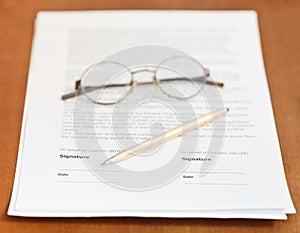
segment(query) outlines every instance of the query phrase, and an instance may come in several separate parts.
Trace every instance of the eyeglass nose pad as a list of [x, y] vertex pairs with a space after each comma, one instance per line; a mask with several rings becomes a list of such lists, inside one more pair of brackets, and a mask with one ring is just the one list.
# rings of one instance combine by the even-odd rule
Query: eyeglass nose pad
[[154, 85], [158, 85], [158, 81], [155, 75], [153, 76], [153, 80], [152, 80]]
[[137, 86], [137, 83], [134, 79], [131, 84], [132, 87], [130, 91], [132, 93], [135, 87]]
[[210, 70], [208, 68], [204, 68], [204, 73], [205, 77], [208, 77], [210, 73]]

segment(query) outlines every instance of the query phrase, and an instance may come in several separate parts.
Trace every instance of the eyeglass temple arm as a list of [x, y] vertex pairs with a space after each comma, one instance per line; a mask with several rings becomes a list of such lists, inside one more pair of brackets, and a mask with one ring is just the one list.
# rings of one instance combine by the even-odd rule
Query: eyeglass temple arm
[[[64, 100], [71, 98], [74, 98], [75, 96], [83, 94], [83, 93], [80, 88], [81, 80], [77, 80], [75, 83], [75, 87], [76, 91], [74, 92], [69, 93], [61, 96], [61, 99]], [[85, 87], [85, 91], [92, 91], [96, 89], [98, 89], [106, 87], [113, 87], [128, 86], [132, 84], [109, 84], [111, 85], [107, 85], [95, 86]]]
[[[210, 80], [205, 79], [205, 84], [210, 85], [221, 87], [225, 86], [224, 85], [224, 83], [220, 82], [208, 81]], [[204, 68], [204, 75], [201, 77], [206, 78], [210, 76], [210, 72], [208, 68]], [[193, 77], [195, 78], [191, 78], [193, 79], [197, 79], [197, 77]]]
[[206, 79], [205, 84], [210, 85], [221, 87], [224, 87], [224, 83], [220, 82], [215, 82], [207, 80]]
[[[216, 86], [220, 87], [224, 87], [224, 83], [220, 82], [216, 82], [207, 80], [205, 80], [205, 84]], [[210, 70], [208, 68], [204, 68], [204, 77], [209, 77], [210, 75]]]
[[61, 99], [64, 100], [71, 98], [73, 98], [78, 95], [81, 95], [82, 93], [79, 89], [79, 88], [81, 81], [82, 80], [77, 80], [75, 83], [75, 90], [77, 91], [73, 92], [70, 93], [66, 94], [65, 94], [61, 96]]
[[[224, 83], [220, 82], [216, 82], [207, 80], [205, 80], [205, 84], [210, 85], [221, 87], [224, 87]], [[169, 78], [171, 79], [159, 80], [161, 81], [165, 81], [165, 82], [177, 80], [179, 79], [180, 81], [180, 78]], [[190, 79], [197, 81], [203, 81], [198, 79], [200, 78], [206, 77], [208, 76], [206, 76], [203, 76], [199, 77], [193, 77]], [[181, 78], [184, 79], [186, 78]]]
[[73, 92], [71, 93], [65, 94], [61, 96], [61, 99], [64, 100], [71, 98], [73, 98], [78, 95], [82, 95], [81, 94], [80, 92]]

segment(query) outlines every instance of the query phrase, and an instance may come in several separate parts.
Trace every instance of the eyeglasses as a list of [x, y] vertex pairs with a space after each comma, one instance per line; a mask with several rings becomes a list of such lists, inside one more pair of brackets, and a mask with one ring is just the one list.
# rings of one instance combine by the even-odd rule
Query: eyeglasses
[[[164, 60], [160, 64], [156, 65], [137, 66], [135, 67], [129, 68], [121, 63], [113, 61], [105, 61], [97, 63], [91, 66], [83, 72], [81, 79], [75, 82], [75, 87], [76, 91], [71, 93], [66, 94], [61, 97], [64, 100], [83, 94], [87, 96], [88, 99], [98, 104], [107, 105], [118, 103], [126, 98], [133, 90], [138, 85], [154, 84], [158, 86], [163, 93], [172, 98], [181, 99], [186, 99], [191, 98], [200, 93], [206, 84], [221, 87], [225, 86], [223, 83], [210, 81], [208, 79], [210, 75], [209, 70], [196, 60], [190, 57], [182, 56], [176, 56]], [[149, 81], [137, 82], [134, 77], [139, 74], [144, 74], [146, 73], [150, 74], [153, 80]]]

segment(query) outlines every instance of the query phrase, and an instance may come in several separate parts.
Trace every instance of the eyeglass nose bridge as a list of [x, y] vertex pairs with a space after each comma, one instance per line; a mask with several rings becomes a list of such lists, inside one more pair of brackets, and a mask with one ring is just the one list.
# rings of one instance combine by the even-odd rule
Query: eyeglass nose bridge
[[140, 84], [142, 85], [145, 84], [149, 84], [153, 83], [153, 85], [158, 85], [158, 81], [155, 74], [155, 70], [150, 69], [146, 68], [142, 68], [144, 69], [139, 69], [131, 72], [132, 75], [143, 72], [148, 72], [153, 73], [152, 81], [146, 82], [137, 82], [134, 78], [133, 81], [132, 80], [131, 85], [132, 87], [130, 92], [132, 93], [135, 87]]
[[139, 84], [149, 84], [153, 83], [153, 85], [158, 85], [158, 81], [155, 75], [154, 75], [152, 79], [152, 82], [142, 82], [140, 83], [135, 80], [134, 79], [131, 83], [132, 89], [131, 87], [130, 93], [132, 93], [135, 87]]

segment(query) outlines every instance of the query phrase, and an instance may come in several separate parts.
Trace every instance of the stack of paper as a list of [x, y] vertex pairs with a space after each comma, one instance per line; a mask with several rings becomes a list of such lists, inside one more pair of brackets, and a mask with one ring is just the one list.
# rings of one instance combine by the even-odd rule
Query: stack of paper
[[[19, 216], [47, 216], [51, 217], [108, 216], [172, 217], [260, 218], [269, 219], [286, 219], [286, 214], [295, 212], [286, 182], [263, 63], [256, 12], [250, 11], [121, 11], [107, 11], [103, 12], [42, 12], [38, 14], [36, 22], [19, 150], [14, 186], [8, 214]], [[225, 87], [220, 91], [224, 104], [231, 109], [225, 120], [225, 133], [222, 147], [214, 166], [203, 175], [200, 171], [200, 162], [205, 164], [205, 147], [187, 153], [199, 153], [198, 160], [191, 162], [191, 166], [169, 182], [159, 186], [141, 190], [131, 190], [124, 188], [119, 181], [123, 171], [136, 172], [153, 169], [159, 159], [154, 156], [133, 158], [119, 165], [121, 170], [110, 170], [109, 166], [101, 167], [100, 163], [95, 163], [93, 169], [85, 164], [91, 157], [83, 155], [83, 151], [92, 153], [98, 150], [87, 143], [85, 148], [79, 147], [72, 128], [75, 101], [79, 101], [83, 106], [92, 106], [85, 96], [63, 101], [59, 98], [64, 93], [73, 91], [74, 83], [87, 67], [122, 49], [144, 45], [157, 45], [171, 47], [186, 52], [207, 66], [215, 80], [225, 82]], [[108, 126], [113, 113], [111, 106], [100, 106], [96, 133], [84, 139], [97, 138], [109, 157], [121, 149]], [[178, 143], [178, 139], [165, 144], [159, 157], [170, 159]], [[210, 126], [199, 131], [199, 144], [209, 143]], [[142, 95], [146, 93], [156, 95], [159, 90], [154, 87], [141, 87], [133, 94]], [[114, 174], [110, 184], [102, 181], [95, 175], [95, 171]], [[145, 119], [135, 118], [134, 122], [139, 129]], [[91, 116], [81, 115], [81, 121], [88, 122], [85, 118]], [[199, 114], [207, 113], [200, 108]], [[197, 102], [197, 96], [190, 101]], [[148, 113], [154, 116], [157, 112]], [[157, 179], [153, 172], [153, 180]], [[137, 130], [137, 137], [141, 136]]]

